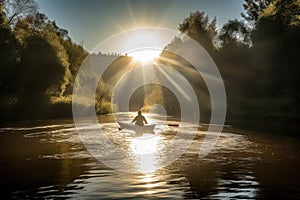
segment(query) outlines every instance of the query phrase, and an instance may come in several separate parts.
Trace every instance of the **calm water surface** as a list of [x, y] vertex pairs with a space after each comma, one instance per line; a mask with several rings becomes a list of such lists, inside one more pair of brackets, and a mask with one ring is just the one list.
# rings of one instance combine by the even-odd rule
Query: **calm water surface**
[[[78, 136], [72, 120], [48, 120], [46, 121], [27, 121], [20, 123], [2, 125], [0, 129], [0, 166], [1, 196], [6, 198], [19, 199], [113, 199], [222, 199], [226, 198], [243, 199], [271, 198], [300, 199], [300, 141], [296, 138], [273, 136], [268, 136], [256, 133], [250, 133], [229, 129], [222, 133], [213, 151], [203, 159], [199, 159], [198, 154], [199, 149], [206, 132], [198, 130], [197, 135], [189, 149], [177, 161], [166, 167], [150, 173], [125, 173], [110, 168], [100, 163], [88, 153]], [[174, 136], [178, 127], [174, 126], [157, 126], [156, 135], [147, 135], [155, 141], [149, 145], [138, 138], [133, 136], [131, 132], [119, 131], [116, 123], [112, 122], [112, 116], [102, 116], [100, 120], [102, 129], [110, 140], [134, 158], [134, 152], [151, 151], [155, 150], [160, 151]], [[88, 124], [83, 128], [92, 135], [98, 134], [95, 129], [93, 124]], [[142, 170], [144, 166], [142, 161], [137, 158], [135, 167]], [[123, 162], [121, 158], [116, 157], [114, 162]]]

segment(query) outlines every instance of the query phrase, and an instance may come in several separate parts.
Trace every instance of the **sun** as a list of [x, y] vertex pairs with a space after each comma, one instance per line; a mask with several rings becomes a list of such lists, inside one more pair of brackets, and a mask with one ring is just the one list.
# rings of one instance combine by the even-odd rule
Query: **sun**
[[157, 50], [149, 49], [141, 49], [143, 50], [139, 50], [128, 53], [128, 56], [133, 57], [134, 60], [138, 62], [141, 62], [141, 64], [149, 64], [154, 62], [155, 60], [155, 59], [159, 58], [161, 51]]

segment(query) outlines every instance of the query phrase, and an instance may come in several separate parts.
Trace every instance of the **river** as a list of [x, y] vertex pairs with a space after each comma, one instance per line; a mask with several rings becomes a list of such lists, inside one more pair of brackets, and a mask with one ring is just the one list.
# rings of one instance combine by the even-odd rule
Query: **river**
[[[179, 159], [167, 166], [147, 173], [129, 173], [116, 170], [103, 164], [89, 154], [78, 135], [72, 119], [44, 120], [25, 121], [14, 123], [2, 124], [0, 130], [0, 141], [1, 145], [0, 158], [0, 165], [1, 197], [15, 199], [135, 199], [226, 199], [230, 198], [237, 199], [300, 199], [300, 142], [298, 138], [280, 135], [264, 134], [237, 130], [233, 128], [224, 129], [212, 151], [205, 157], [200, 159], [198, 155], [199, 147], [206, 133], [200, 128], [197, 132], [195, 139], [188, 149]], [[113, 121], [111, 116], [101, 116], [101, 128], [116, 145], [121, 145], [124, 151], [134, 152], [137, 148], [141, 148], [140, 152], [154, 147], [158, 149], [163, 148], [166, 142], [171, 141], [179, 127], [163, 125], [151, 137], [155, 142], [149, 147], [131, 133], [118, 130], [118, 125]], [[91, 135], [95, 134], [93, 126], [89, 125], [85, 128]], [[143, 162], [137, 161], [137, 168], [143, 168]], [[110, 158], [117, 162], [123, 162], [121, 158]]]

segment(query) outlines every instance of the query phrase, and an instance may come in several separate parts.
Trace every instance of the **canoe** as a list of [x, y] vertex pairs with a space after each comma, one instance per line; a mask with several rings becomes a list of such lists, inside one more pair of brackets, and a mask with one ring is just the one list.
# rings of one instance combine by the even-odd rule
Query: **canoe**
[[122, 122], [118, 121], [119, 127], [120, 125], [120, 130], [124, 130], [123, 129], [127, 130], [131, 130], [137, 133], [153, 133], [153, 129], [155, 128], [155, 124], [145, 124], [144, 126], [140, 126], [135, 124], [126, 122]]

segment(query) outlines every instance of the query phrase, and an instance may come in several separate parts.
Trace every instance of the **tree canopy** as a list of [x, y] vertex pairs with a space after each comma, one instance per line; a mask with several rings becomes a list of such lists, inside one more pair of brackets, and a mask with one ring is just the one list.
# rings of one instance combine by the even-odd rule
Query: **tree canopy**
[[[196, 11], [189, 14], [178, 27], [179, 31], [189, 36], [202, 45], [215, 61], [224, 80], [228, 99], [228, 118], [267, 118], [279, 120], [299, 120], [300, 103], [299, 87], [300, 45], [300, 0], [245, 0], [243, 5], [244, 9], [241, 20], [231, 19], [218, 30], [216, 26], [217, 18], [210, 20], [204, 11]], [[88, 53], [79, 45], [73, 42], [65, 29], [58, 27], [55, 21], [49, 20], [45, 14], [38, 12], [38, 5], [32, 0], [0, 0], [0, 80], [1, 102], [0, 109], [3, 119], [13, 119], [34, 117], [71, 116], [71, 103], [73, 86], [78, 70]], [[209, 120], [209, 113], [210, 105], [209, 94], [201, 76], [196, 73], [194, 67], [184, 59], [173, 53], [183, 47], [184, 40], [181, 35], [177, 35], [162, 51], [159, 62], [173, 68], [183, 74], [190, 82], [202, 106], [201, 111]], [[100, 79], [95, 97], [96, 109], [99, 113], [107, 113], [110, 109], [110, 95], [111, 85], [129, 68], [130, 58], [126, 56], [101, 54], [100, 56], [115, 56], [116, 59], [105, 73], [111, 75], [111, 79], [101, 78], [91, 74], [91, 80]], [[132, 102], [141, 105], [150, 104], [154, 102], [164, 104], [168, 113], [176, 115], [176, 109], [179, 105], [172, 93], [165, 88], [155, 86], [134, 93], [138, 100]], [[84, 90], [89, 88], [80, 88]]]
[[[217, 31], [215, 27], [216, 20], [209, 22], [208, 16], [203, 12], [197, 11], [189, 15], [179, 26], [180, 31], [188, 35], [200, 43], [208, 52], [217, 64], [224, 80], [228, 99], [228, 118], [243, 117], [255, 117], [270, 118], [278, 120], [299, 120], [300, 101], [299, 90], [299, 72], [300, 60], [298, 55], [300, 55], [299, 39], [300, 31], [300, 0], [245, 0], [244, 6], [245, 12], [241, 14], [244, 19], [242, 20], [232, 19], [225, 23], [221, 29]], [[181, 48], [182, 42], [179, 38], [175, 38], [165, 49], [161, 55], [169, 60], [169, 64], [175, 66], [174, 63], [182, 67], [190, 66], [179, 57], [169, 52]], [[201, 82], [197, 82], [195, 88], [201, 88]], [[200, 93], [204, 91], [203, 87], [200, 91]]]
[[[22, 113], [26, 113], [27, 117], [47, 116], [51, 105], [68, 102], [68, 106], [70, 110], [70, 93], [74, 81], [74, 77], [86, 54], [85, 50], [79, 45], [72, 42], [66, 30], [58, 27], [55, 22], [48, 19], [46, 15], [37, 12], [37, 4], [32, 0], [9, 0], [5, 1], [1, 1], [0, 14], [0, 30], [1, 28], [0, 41], [1, 69], [0, 79], [2, 110], [6, 110], [7, 118], [13, 118], [22, 116]], [[23, 110], [27, 108], [26, 112]]]

